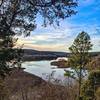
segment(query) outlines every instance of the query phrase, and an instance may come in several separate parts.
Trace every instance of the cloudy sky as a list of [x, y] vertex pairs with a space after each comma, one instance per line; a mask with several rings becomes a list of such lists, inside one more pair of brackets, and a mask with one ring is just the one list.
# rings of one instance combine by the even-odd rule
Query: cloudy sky
[[84, 31], [88, 33], [90, 35], [92, 44], [94, 44], [93, 49], [93, 51], [100, 51], [100, 0], [79, 0], [79, 6], [75, 9], [79, 12], [77, 14], [60, 22], [60, 26], [59, 27], [55, 26], [57, 27], [49, 26], [45, 28], [41, 26], [43, 25], [40, 23], [42, 23], [40, 18], [37, 19], [37, 28], [32, 32], [30, 36], [26, 38], [20, 37], [17, 43], [17, 45], [21, 45], [24, 44], [24, 48], [34, 49], [38, 50], [42, 50], [47, 51], [47, 50], [52, 51], [67, 51], [68, 53], [68, 49], [71, 45], [78, 34], [79, 33], [82, 31]]

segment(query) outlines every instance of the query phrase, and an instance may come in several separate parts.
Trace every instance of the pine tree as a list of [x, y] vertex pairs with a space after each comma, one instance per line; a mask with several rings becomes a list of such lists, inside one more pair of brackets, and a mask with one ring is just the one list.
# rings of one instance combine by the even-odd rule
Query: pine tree
[[69, 59], [70, 67], [71, 65], [72, 69], [74, 69], [76, 74], [77, 74], [79, 85], [79, 100], [81, 100], [81, 87], [83, 75], [83, 72], [86, 68], [86, 64], [88, 63], [90, 55], [89, 54], [89, 50], [93, 49], [92, 48], [92, 45], [90, 41], [90, 37], [87, 33], [83, 31], [84, 32], [79, 33], [79, 35], [78, 35], [69, 49], [71, 53], [71, 55]]

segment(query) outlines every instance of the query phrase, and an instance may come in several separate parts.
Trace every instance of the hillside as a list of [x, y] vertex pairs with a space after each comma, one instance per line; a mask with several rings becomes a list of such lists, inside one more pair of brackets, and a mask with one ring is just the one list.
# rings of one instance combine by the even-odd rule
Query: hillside
[[69, 53], [64, 52], [60, 52], [46, 51], [40, 51], [29, 49], [22, 49], [24, 50], [24, 54], [23, 59], [24, 61], [37, 60], [48, 60], [57, 59], [59, 57], [68, 57], [69, 55]]
[[[69, 57], [71, 54], [67, 52], [63, 52], [49, 51], [40, 51], [32, 49], [23, 49], [24, 52], [23, 61], [27, 61], [40, 60], [50, 60], [57, 59], [59, 57]], [[100, 55], [100, 52], [90, 52], [92, 56], [96, 56]]]
[[[74, 89], [74, 86], [68, 87], [57, 85], [51, 84], [50, 82], [46, 82], [37, 76], [34, 75], [26, 72], [22, 69], [14, 68], [14, 69], [10, 75], [11, 76], [6, 77], [5, 81], [6, 89], [9, 92], [7, 92], [9, 96], [7, 99], [8, 100], [74, 100], [75, 95], [77, 95], [77, 90], [78, 89]], [[4, 100], [5, 99], [0, 99], [0, 100]], [[74, 94], [75, 92], [76, 94]]]

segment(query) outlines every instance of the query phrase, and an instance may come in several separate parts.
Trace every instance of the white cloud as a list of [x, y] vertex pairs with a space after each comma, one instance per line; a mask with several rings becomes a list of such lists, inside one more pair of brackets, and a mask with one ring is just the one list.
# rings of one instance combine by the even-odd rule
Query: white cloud
[[81, 6], [88, 6], [94, 3], [96, 1], [94, 0], [79, 0], [80, 7]]
[[22, 44], [24, 44], [24, 48], [28, 48], [42, 50], [60, 51], [68, 51], [69, 45], [70, 47], [73, 41], [79, 32], [80, 33], [82, 31], [86, 31], [90, 35], [92, 40], [91, 40], [94, 45], [93, 49], [95, 50], [95, 51], [100, 49], [99, 40], [100, 42], [100, 36], [97, 36], [96, 33], [96, 28], [98, 27], [95, 23], [94, 25], [85, 23], [83, 24], [73, 24], [63, 23], [61, 26], [55, 29], [56, 28], [48, 27], [45, 28], [41, 27], [37, 28], [34, 32], [32, 32], [31, 36], [27, 37], [28, 38], [20, 37], [19, 38], [19, 39], [17, 43], [17, 47], [18, 46]]

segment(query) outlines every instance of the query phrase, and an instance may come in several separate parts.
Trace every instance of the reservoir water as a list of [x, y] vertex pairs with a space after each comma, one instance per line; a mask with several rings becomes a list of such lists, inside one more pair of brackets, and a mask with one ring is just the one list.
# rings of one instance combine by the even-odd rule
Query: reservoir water
[[46, 79], [44, 80], [49, 79], [47, 78], [51, 75], [53, 75], [54, 78], [61, 79], [61, 80], [65, 79], [64, 73], [64, 69], [59, 68], [61, 69], [57, 68], [55, 67], [57, 66], [52, 66], [50, 65], [51, 61], [33, 61], [29, 62], [24, 62], [22, 65], [22, 67], [24, 67], [26, 72], [28, 72], [40, 77], [43, 79]]

